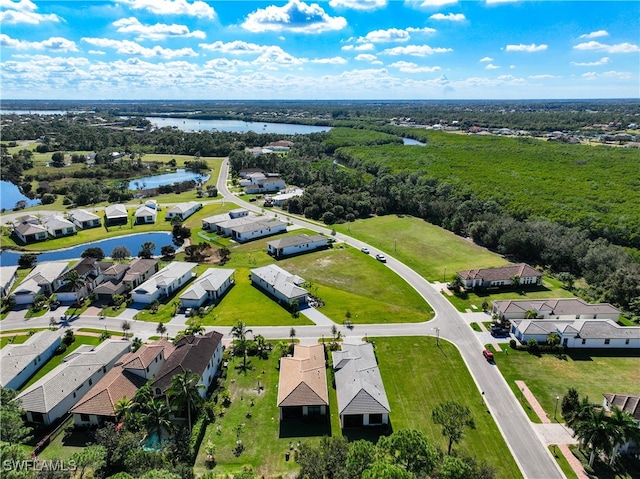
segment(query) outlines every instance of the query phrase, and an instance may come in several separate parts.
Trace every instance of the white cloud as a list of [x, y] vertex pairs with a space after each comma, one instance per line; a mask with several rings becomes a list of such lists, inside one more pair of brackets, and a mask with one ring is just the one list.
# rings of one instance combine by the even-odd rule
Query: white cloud
[[369, 32], [365, 37], [361, 37], [356, 41], [359, 43], [379, 43], [402, 42], [407, 42], [410, 38], [410, 34], [406, 30], [400, 29], [393, 28], [385, 30], [377, 30]]
[[310, 63], [323, 64], [343, 65], [348, 63], [347, 60], [342, 57], [336, 56], [337, 57], [327, 58], [322, 58], [318, 59], [310, 60]]
[[397, 68], [400, 71], [406, 73], [430, 73], [442, 70], [439, 66], [430, 67], [428, 66], [420, 66], [415, 63], [411, 62], [400, 61], [390, 64], [389, 67]]
[[62, 20], [57, 14], [42, 14], [36, 13], [37, 7], [34, 3], [29, 0], [20, 0], [16, 2], [9, 0], [0, 0], [0, 23], [11, 24], [25, 23], [37, 25], [41, 22], [47, 21], [58, 22]]
[[546, 50], [549, 46], [545, 44], [538, 45], [533, 43], [531, 44], [511, 44], [506, 46], [506, 51], [511, 52], [537, 52]]
[[491, 62], [495, 60], [491, 57], [486, 56], [479, 60], [479, 62]]
[[548, 79], [559, 78], [559, 77], [554, 75], [548, 74], [540, 74], [536, 75], [532, 75], [527, 77], [530, 79], [535, 80]]
[[374, 10], [382, 8], [387, 5], [387, 0], [330, 0], [329, 5], [334, 8], [345, 8], [364, 11], [365, 10]]
[[88, 50], [89, 55], [90, 54], [99, 55], [105, 55], [106, 53], [106, 52], [99, 50]]
[[252, 32], [285, 31], [314, 34], [328, 31], [341, 30], [347, 26], [346, 18], [340, 17], [331, 17], [317, 4], [309, 5], [299, 0], [291, 0], [283, 7], [269, 6], [263, 9], [259, 9], [249, 14], [241, 26], [245, 29]]
[[588, 80], [594, 80], [600, 78], [610, 78], [627, 80], [632, 78], [634, 76], [628, 72], [609, 71], [601, 73], [595, 72], [588, 72], [583, 74], [582, 77]]
[[515, 3], [521, 0], [486, 0], [487, 5], [494, 4]]
[[117, 31], [121, 33], [130, 33], [136, 35], [138, 40], [143, 39], [162, 40], [168, 37], [191, 37], [203, 39], [206, 37], [205, 33], [199, 30], [191, 32], [188, 26], [184, 25], [172, 24], [171, 25], [158, 23], [154, 25], [143, 25], [135, 16], [118, 20], [113, 22], [113, 26], [117, 27]]
[[600, 30], [592, 32], [591, 32], [587, 34], [580, 35], [579, 39], [580, 38], [589, 39], [608, 36], [610, 34], [605, 30]]
[[62, 52], [77, 52], [78, 50], [75, 42], [61, 37], [54, 37], [38, 42], [33, 42], [15, 39], [12, 38], [5, 34], [0, 34], [0, 46], [4, 48], [11, 48], [21, 50], [46, 50]]
[[420, 7], [438, 7], [451, 4], [455, 4], [458, 3], [457, 0], [422, 0], [424, 1], [420, 2], [419, 1]]
[[116, 0], [127, 5], [136, 10], [140, 9], [145, 10], [158, 15], [184, 15], [212, 19], [216, 18], [216, 14], [213, 8], [203, 1], [197, 0], [190, 4], [187, 0]]
[[370, 54], [360, 54], [355, 57], [355, 60], [360, 61], [372, 62], [373, 61], [377, 59], [378, 58], [374, 55]]
[[610, 62], [610, 58], [608, 57], [602, 57], [601, 59], [596, 61], [590, 62], [571, 62], [571, 65], [576, 66], [582, 66], [587, 67], [596, 66], [600, 66], [608, 64]]
[[190, 48], [172, 49], [155, 46], [151, 48], [144, 47], [135, 42], [127, 40], [115, 40], [104, 38], [96, 38], [84, 37], [82, 41], [98, 47], [115, 49], [117, 53], [125, 55], [137, 55], [148, 58], [158, 58], [169, 59], [177, 57], [182, 57], [189, 56], [193, 57], [198, 55], [194, 50]]
[[437, 13], [430, 16], [429, 18], [433, 20], [443, 21], [460, 22], [465, 21], [466, 19], [465, 15], [460, 13], [456, 14], [451, 13], [445, 14], [441, 13]]
[[498, 69], [501, 67], [491, 64], [493, 63], [490, 63], [486, 65], [485, 69], [490, 70]]
[[395, 56], [400, 55], [420, 56], [419, 57], [430, 55], [437, 53], [444, 53], [454, 51], [449, 48], [442, 48], [440, 47], [434, 48], [427, 45], [409, 45], [407, 46], [397, 47], [384, 50], [382, 53]]
[[199, 44], [199, 47], [208, 50], [237, 55], [240, 54], [260, 54], [272, 47], [236, 40], [238, 41], [227, 42], [219, 41], [209, 44]]
[[577, 44], [572, 48], [579, 50], [586, 50], [603, 51], [610, 54], [621, 53], [635, 53], [640, 51], [639, 45], [632, 44], [627, 42], [613, 45], [605, 44], [599, 42], [593, 41]]

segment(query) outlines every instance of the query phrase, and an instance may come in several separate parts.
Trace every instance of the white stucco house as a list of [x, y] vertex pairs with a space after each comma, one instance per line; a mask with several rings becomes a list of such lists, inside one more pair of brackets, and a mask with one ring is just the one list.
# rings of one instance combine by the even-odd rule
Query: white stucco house
[[273, 219], [263, 218], [247, 224], [241, 225], [231, 228], [231, 238], [238, 242], [244, 242], [281, 233], [287, 231], [287, 223], [275, 218]]
[[217, 225], [233, 219], [249, 216], [249, 211], [245, 209], [240, 208], [227, 212], [229, 213], [215, 215], [202, 219], [202, 228], [207, 231], [217, 232]]
[[0, 387], [17, 390], [23, 384], [52, 357], [57, 348], [61, 343], [62, 335], [60, 330], [42, 330], [34, 334], [21, 344], [8, 344], [0, 350]]
[[12, 291], [11, 296], [14, 297], [16, 304], [30, 304], [34, 302], [35, 297], [41, 294], [50, 295], [62, 285], [63, 279], [63, 275], [68, 271], [68, 263], [64, 262], [45, 262], [35, 266], [22, 282]]
[[274, 297], [281, 303], [291, 306], [296, 302], [299, 308], [307, 303], [308, 291], [300, 286], [306, 282], [303, 278], [290, 273], [276, 265], [273, 264], [257, 268], [251, 270], [251, 282], [265, 291], [265, 292]]
[[11, 289], [17, 281], [17, 277], [18, 266], [0, 266], [0, 298], [3, 298], [9, 295]]
[[312, 235], [304, 234], [300, 235], [291, 236], [267, 242], [267, 253], [276, 258], [299, 254], [310, 251], [326, 248], [329, 244], [329, 239], [322, 234]]
[[251, 184], [246, 186], [245, 190], [247, 194], [260, 194], [273, 192], [277, 192], [281, 190], [286, 188], [286, 184], [282, 178], [278, 175], [274, 174], [267, 174], [265, 178], [260, 178], [255, 180], [255, 183], [252, 178]]
[[235, 270], [231, 269], [215, 268], [210, 268], [194, 281], [192, 285], [179, 296], [182, 308], [198, 308], [207, 302], [217, 302], [235, 282], [234, 274]]
[[542, 281], [543, 274], [534, 268], [524, 263], [518, 263], [500, 267], [458, 271], [457, 274], [461, 276], [465, 289], [486, 288], [508, 286], [512, 285], [513, 278], [517, 276], [519, 285], [527, 286], [540, 285]]
[[23, 221], [21, 222], [14, 223], [13, 228], [14, 233], [18, 238], [21, 241], [26, 244], [32, 243], [34, 242], [47, 240], [49, 236], [48, 230], [38, 222]]
[[[579, 298], [566, 298], [562, 299], [520, 300], [504, 300], [492, 302], [492, 314], [497, 314], [500, 318], [509, 320], [518, 319], [561, 319], [565, 320], [584, 319], [610, 319], [616, 322], [621, 314], [621, 311], [608, 303], [604, 303], [590, 304]], [[534, 312], [536, 317], [530, 317]]]
[[135, 224], [154, 224], [156, 220], [157, 214], [157, 210], [145, 204], [146, 205], [140, 205], [136, 210], [134, 214]]
[[372, 344], [367, 342], [358, 344], [343, 343], [341, 351], [334, 351], [332, 355], [340, 422], [342, 428], [369, 426], [388, 424], [389, 420], [390, 407], [377, 363]]
[[47, 230], [50, 235], [55, 238], [76, 234], [77, 230], [75, 224], [61, 216], [53, 215], [43, 219], [43, 225]]
[[197, 274], [197, 263], [181, 262], [176, 261], [170, 263], [165, 267], [150, 277], [149, 279], [132, 290], [131, 295], [134, 302], [138, 303], [149, 304], [155, 300], [169, 296], [177, 290], [181, 288]]
[[128, 224], [128, 212], [126, 207], [122, 204], [116, 204], [105, 207], [105, 223], [107, 226], [124, 225]]
[[101, 220], [99, 216], [95, 214], [84, 209], [79, 209], [70, 212], [68, 216], [69, 220], [75, 224], [77, 228], [84, 229], [88, 229], [101, 226]]
[[166, 219], [170, 220], [175, 217], [179, 217], [183, 221], [198, 211], [203, 207], [202, 203], [192, 201], [192, 202], [181, 203], [174, 206], [170, 208], [166, 211]]
[[76, 402], [113, 367], [119, 357], [130, 350], [130, 341], [116, 340], [107, 340], [94, 347], [88, 345], [80, 347], [66, 357], [62, 363], [26, 389], [17, 396], [16, 400], [21, 402], [23, 408], [26, 412], [27, 421], [39, 424], [50, 425], [55, 421], [69, 412]]
[[[603, 406], [607, 412], [611, 412], [616, 407], [631, 415], [640, 428], [640, 395], [634, 394], [603, 393]], [[640, 443], [632, 441], [628, 441], [617, 450], [622, 453], [626, 453], [637, 454], [640, 450]]]

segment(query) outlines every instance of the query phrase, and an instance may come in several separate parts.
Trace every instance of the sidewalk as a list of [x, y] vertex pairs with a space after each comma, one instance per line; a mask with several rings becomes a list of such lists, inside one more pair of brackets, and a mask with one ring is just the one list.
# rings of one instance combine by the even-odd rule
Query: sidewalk
[[589, 479], [582, 465], [569, 449], [569, 444], [577, 444], [578, 441], [574, 438], [567, 427], [562, 424], [552, 423], [547, 414], [526, 385], [524, 381], [514, 381], [536, 414], [542, 422], [542, 424], [533, 424], [535, 430], [543, 443], [547, 445], [557, 445], [579, 479]]

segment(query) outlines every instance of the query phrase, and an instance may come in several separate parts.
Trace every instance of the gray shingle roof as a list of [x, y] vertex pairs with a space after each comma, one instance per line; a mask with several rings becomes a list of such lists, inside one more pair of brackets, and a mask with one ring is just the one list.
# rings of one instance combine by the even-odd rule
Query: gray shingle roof
[[267, 242], [267, 246], [271, 246], [274, 248], [282, 248], [300, 245], [311, 244], [315, 243], [322, 244], [327, 244], [328, 240], [326, 237], [320, 234], [310, 236], [306, 234], [297, 235], [283, 238]]
[[458, 273], [462, 278], [464, 280], [480, 279], [487, 281], [510, 280], [515, 275], [522, 277], [542, 277], [543, 274], [525, 263], [519, 263], [500, 267], [459, 271]]
[[235, 270], [231, 269], [210, 268], [187, 289], [184, 293], [180, 295], [180, 299], [199, 299], [207, 295], [208, 290], [209, 291], [217, 292], [225, 282], [233, 275]]
[[0, 361], [1, 365], [0, 372], [0, 387], [4, 387], [7, 384], [26, 368], [29, 363], [30, 363], [60, 340], [62, 335], [59, 330], [44, 330], [34, 334], [26, 341], [22, 344], [8, 344], [0, 350]]
[[305, 283], [304, 279], [296, 275], [290, 273], [276, 265], [271, 264], [263, 267], [252, 269], [251, 272], [273, 287], [287, 298], [296, 298], [309, 292], [298, 285]]

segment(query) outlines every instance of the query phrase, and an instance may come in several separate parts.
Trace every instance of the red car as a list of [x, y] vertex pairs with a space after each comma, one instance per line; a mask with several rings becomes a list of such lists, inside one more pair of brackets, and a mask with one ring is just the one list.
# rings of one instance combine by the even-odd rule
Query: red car
[[486, 360], [490, 362], [493, 362], [494, 358], [494, 356], [492, 352], [486, 349], [482, 351], [482, 353]]

